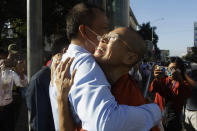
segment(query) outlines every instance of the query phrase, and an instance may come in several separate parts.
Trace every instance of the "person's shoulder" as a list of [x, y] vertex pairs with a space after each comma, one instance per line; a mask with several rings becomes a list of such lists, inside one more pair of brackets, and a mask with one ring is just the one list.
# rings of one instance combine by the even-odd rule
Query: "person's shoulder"
[[14, 70], [12, 69], [8, 69], [8, 70], [11, 74], [13, 77], [13, 78], [18, 77], [19, 77], [18, 73]]
[[95, 61], [94, 56], [93, 58], [92, 54], [88, 53], [84, 53], [82, 54], [77, 57], [76, 56], [76, 60], [79, 62], [80, 61], [84, 62], [82, 61]]
[[66, 60], [67, 57], [72, 57], [70, 58], [74, 57], [75, 58], [73, 62], [73, 63], [78, 62], [82, 62], [88, 60], [90, 60], [95, 61], [91, 53], [86, 50], [83, 48], [79, 46], [71, 44], [66, 53], [64, 53], [62, 57], [64, 59], [62, 59], [63, 61]]
[[43, 76], [45, 77], [49, 76], [50, 78], [50, 68], [46, 66], [43, 67], [37, 72], [32, 76], [30, 81], [32, 81], [38, 79]]
[[92, 55], [93, 54], [87, 53], [83, 53], [81, 54], [76, 56], [74, 60], [72, 66], [71, 64], [71, 68], [74, 67], [88, 64], [89, 65], [95, 64], [96, 62], [96, 61]]
[[70, 46], [73, 48], [69, 48], [65, 54], [64, 53], [62, 57], [62, 61], [63, 61], [67, 60], [65, 59], [69, 57], [71, 58], [74, 57], [74, 61], [72, 62], [71, 69], [74, 69], [76, 67], [88, 67], [86, 68], [93, 66], [99, 67], [97, 65], [97, 63], [92, 54], [83, 48], [75, 45], [72, 45], [74, 46]]

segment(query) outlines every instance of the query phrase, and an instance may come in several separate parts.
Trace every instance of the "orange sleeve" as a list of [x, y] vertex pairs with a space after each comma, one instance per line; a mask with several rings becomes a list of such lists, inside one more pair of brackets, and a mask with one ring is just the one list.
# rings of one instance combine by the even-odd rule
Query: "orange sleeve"
[[151, 83], [150, 88], [149, 86], [149, 90], [151, 93], [156, 92], [161, 93], [165, 91], [166, 81], [166, 77], [165, 77], [158, 79], [154, 79]]

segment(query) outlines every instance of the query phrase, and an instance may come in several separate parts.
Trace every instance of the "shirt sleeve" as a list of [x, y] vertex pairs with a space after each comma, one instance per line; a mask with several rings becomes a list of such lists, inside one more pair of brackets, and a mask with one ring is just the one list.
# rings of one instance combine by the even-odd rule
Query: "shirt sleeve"
[[140, 106], [136, 106], [118, 105], [114, 97], [111, 93], [109, 83], [108, 83], [104, 74], [92, 56], [84, 56], [80, 58], [74, 60], [71, 66], [71, 73], [76, 67], [77, 71], [74, 80], [74, 84], [71, 89], [69, 95], [69, 99], [79, 117], [82, 122], [83, 129], [93, 131], [107, 131], [111, 130], [122, 131], [129, 131], [133, 130], [138, 131], [146, 131], [153, 127], [154, 125], [158, 124], [161, 118], [161, 112], [159, 108], [156, 104], [147, 104]]
[[21, 80], [20, 76], [15, 72], [13, 71], [12, 70], [13, 80], [16, 86], [20, 87], [24, 87], [27, 83], [27, 79]]
[[166, 77], [163, 77], [159, 79], [154, 79], [151, 83], [149, 90], [151, 93], [155, 93], [154, 92], [158, 93], [163, 97], [168, 98], [172, 98], [170, 97], [174, 96], [174, 94], [168, 86], [170, 85], [168, 83], [170, 82], [166, 82], [167, 77], [166, 79]]
[[169, 80], [166, 79], [168, 78], [161, 78], [158, 80], [154, 79], [151, 84], [149, 90], [151, 92], [156, 92], [163, 97], [167, 99], [175, 100], [176, 101], [180, 101], [180, 99], [189, 97], [190, 95], [191, 97], [191, 87], [188, 82], [184, 80], [183, 85], [180, 85], [180, 84], [177, 80], [174, 88], [168, 86], [170, 86], [169, 84]]

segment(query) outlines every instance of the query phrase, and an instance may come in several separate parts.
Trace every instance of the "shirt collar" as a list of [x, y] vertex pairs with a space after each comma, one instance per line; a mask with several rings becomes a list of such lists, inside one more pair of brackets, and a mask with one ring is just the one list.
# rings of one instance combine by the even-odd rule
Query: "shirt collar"
[[80, 46], [73, 43], [72, 42], [69, 46], [67, 51], [71, 51], [76, 50], [80, 52], [87, 53], [91, 53], [84, 48]]

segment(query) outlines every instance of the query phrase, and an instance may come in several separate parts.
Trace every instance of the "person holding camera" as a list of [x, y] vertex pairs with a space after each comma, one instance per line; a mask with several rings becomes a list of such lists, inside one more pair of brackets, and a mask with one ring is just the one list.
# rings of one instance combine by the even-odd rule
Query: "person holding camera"
[[178, 57], [171, 57], [169, 61], [169, 64], [167, 68], [155, 65], [154, 74], [154, 78], [150, 86], [149, 91], [153, 93], [153, 92], [156, 93], [155, 98], [155, 103], [159, 105], [161, 110], [164, 115], [163, 116], [163, 123], [166, 131], [181, 131], [182, 127], [181, 121], [182, 107], [183, 109], [184, 102], [190, 95], [191, 97], [191, 86], [188, 81], [186, 77], [187, 77], [186, 71], [182, 59]]

